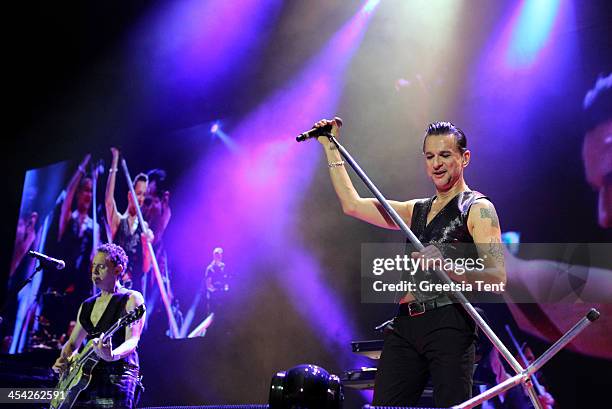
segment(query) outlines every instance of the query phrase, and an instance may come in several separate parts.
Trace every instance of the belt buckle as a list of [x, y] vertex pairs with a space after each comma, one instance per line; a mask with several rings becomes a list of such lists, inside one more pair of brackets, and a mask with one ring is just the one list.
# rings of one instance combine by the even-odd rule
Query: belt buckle
[[[409, 316], [412, 317], [418, 316], [424, 314], [426, 310], [424, 304], [422, 303], [417, 302], [413, 302], [408, 304], [408, 308]], [[420, 307], [420, 310], [414, 310], [413, 307], [417, 307], [416, 306]]]

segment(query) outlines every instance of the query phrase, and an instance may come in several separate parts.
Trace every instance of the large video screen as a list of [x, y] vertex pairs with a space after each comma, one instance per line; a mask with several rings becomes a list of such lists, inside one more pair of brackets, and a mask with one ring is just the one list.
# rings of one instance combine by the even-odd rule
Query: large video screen
[[[174, 338], [202, 337], [213, 323], [220, 325], [218, 318], [236, 291], [232, 270], [225, 268], [223, 243], [225, 239], [213, 233], [211, 219], [205, 222], [209, 229], [192, 230], [172, 227], [178, 223], [194, 226], [191, 215], [205, 210], [194, 209], [196, 189], [192, 184], [179, 181], [176, 174], [202, 172], [188, 154], [176, 154], [181, 160], [178, 166], [173, 157], [156, 161], [149, 157], [148, 161], [159, 166], [136, 170], [131, 174], [122, 152], [114, 147], [103, 153], [87, 153], [82, 157], [26, 171], [8, 284], [8, 299], [2, 327], [3, 351], [14, 354], [39, 349], [59, 349], [67, 340], [77, 320], [77, 313], [82, 302], [98, 292], [92, 270], [92, 262], [99, 246], [109, 242], [122, 246], [128, 257], [128, 262], [118, 281], [125, 288], [140, 291], [148, 308], [146, 330]], [[208, 188], [219, 191], [223, 187], [220, 181], [207, 183]], [[194, 146], [181, 130], [185, 144], [184, 149], [194, 151]], [[200, 143], [198, 153], [206, 157], [206, 143]], [[186, 263], [175, 262], [185, 254], [191, 254]], [[190, 271], [189, 275], [177, 275], [174, 270]], [[230, 152], [221, 142], [218, 149]], [[206, 129], [204, 135], [210, 138], [210, 131]], [[178, 202], [191, 203], [182, 207]], [[199, 207], [208, 206], [204, 200]]]

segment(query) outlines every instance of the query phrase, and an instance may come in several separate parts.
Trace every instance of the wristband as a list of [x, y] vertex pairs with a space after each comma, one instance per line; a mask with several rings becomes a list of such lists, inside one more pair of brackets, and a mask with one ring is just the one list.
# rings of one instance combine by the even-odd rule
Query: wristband
[[328, 167], [331, 168], [340, 167], [344, 166], [345, 163], [344, 160], [340, 160], [342, 161], [332, 162], [328, 163]]

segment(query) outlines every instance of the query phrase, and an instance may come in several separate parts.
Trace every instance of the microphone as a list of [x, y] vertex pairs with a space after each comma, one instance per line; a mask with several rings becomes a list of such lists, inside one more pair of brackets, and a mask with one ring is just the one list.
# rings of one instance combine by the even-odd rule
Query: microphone
[[28, 254], [30, 256], [38, 259], [41, 263], [41, 264], [45, 264], [48, 266], [52, 266], [56, 268], [57, 270], [61, 270], [65, 268], [65, 262], [62, 260], [56, 259], [35, 251], [29, 251]]
[[[296, 139], [297, 142], [301, 142], [311, 138], [313, 138], [324, 135], [331, 132], [333, 124], [329, 124], [319, 128], [314, 128], [297, 136]], [[342, 119], [338, 117], [334, 117], [334, 121], [340, 128], [342, 125]]]

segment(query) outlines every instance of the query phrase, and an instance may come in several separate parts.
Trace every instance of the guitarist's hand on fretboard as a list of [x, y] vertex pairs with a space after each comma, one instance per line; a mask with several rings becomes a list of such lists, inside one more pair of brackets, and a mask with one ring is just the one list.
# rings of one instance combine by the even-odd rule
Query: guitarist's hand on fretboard
[[112, 343], [112, 339], [110, 336], [106, 341], [102, 342], [105, 334], [103, 332], [99, 338], [95, 338], [93, 341], [93, 349], [96, 355], [101, 359], [109, 362], [115, 360], [113, 353]]

